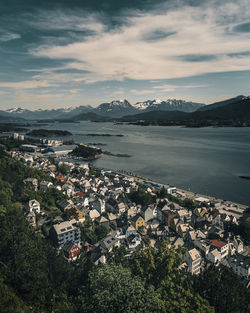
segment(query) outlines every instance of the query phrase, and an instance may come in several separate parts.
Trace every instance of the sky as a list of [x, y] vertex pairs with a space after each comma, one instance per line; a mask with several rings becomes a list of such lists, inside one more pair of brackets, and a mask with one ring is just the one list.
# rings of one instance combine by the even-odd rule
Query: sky
[[174, 98], [197, 102], [210, 103], [239, 95], [250, 95], [250, 11], [249, 0], [209, 0], [205, 1], [191, 0], [182, 1], [144, 0], [62, 0], [58, 1], [38, 0], [0, 0], [0, 109], [7, 109], [15, 107], [21, 107], [33, 110], [88, 105], [96, 106], [101, 103], [117, 99], [127, 99], [132, 103], [149, 99], [163, 99]]

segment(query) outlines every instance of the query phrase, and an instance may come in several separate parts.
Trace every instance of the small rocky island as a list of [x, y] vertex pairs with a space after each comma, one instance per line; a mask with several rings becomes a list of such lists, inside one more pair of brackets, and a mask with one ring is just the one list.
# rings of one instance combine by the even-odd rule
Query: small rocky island
[[242, 175], [238, 177], [245, 179], [250, 179], [250, 175]]
[[28, 136], [43, 137], [51, 137], [72, 136], [72, 133], [68, 132], [70, 131], [56, 130], [40, 129], [36, 129], [27, 133]]
[[92, 160], [97, 159], [101, 157], [101, 154], [103, 154], [116, 157], [131, 157], [130, 155], [126, 154], [115, 154], [108, 151], [103, 151], [102, 149], [94, 147], [92, 147], [82, 144], [81, 144], [77, 146], [70, 154], [75, 157], [80, 158], [87, 160]]
[[101, 156], [102, 150], [98, 148], [95, 148], [91, 147], [81, 144], [77, 146], [70, 154], [75, 157], [82, 158], [87, 160], [91, 160], [99, 158]]

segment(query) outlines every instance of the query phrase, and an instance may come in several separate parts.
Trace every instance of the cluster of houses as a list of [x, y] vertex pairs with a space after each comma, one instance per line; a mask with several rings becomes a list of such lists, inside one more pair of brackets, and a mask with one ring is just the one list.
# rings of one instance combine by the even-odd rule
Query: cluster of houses
[[[30, 184], [36, 190], [45, 190], [49, 188], [56, 188], [65, 194], [68, 198], [55, 203], [62, 213], [62, 217], [56, 217], [50, 231], [50, 235], [56, 247], [63, 250], [66, 258], [74, 261], [79, 255], [82, 249], [86, 250], [92, 260], [95, 264], [106, 263], [109, 255], [116, 247], [124, 246], [127, 258], [135, 251], [142, 249], [148, 245], [156, 248], [164, 238], [168, 239], [169, 247], [182, 247], [184, 262], [181, 269], [198, 275], [209, 262], [218, 266], [223, 265], [229, 267], [242, 278], [245, 282], [249, 282], [250, 274], [250, 268], [249, 247], [244, 245], [241, 238], [228, 231], [228, 225], [238, 225], [239, 219], [243, 216], [245, 207], [235, 204], [198, 197], [193, 199], [197, 205], [191, 209], [180, 205], [175, 201], [168, 201], [169, 197], [161, 199], [158, 194], [163, 185], [139, 179], [109, 170], [95, 170], [94, 175], [87, 164], [81, 164], [64, 162], [68, 174], [64, 176], [57, 172], [57, 167], [48, 159], [21, 152], [13, 152], [13, 157], [23, 159], [28, 165], [46, 172], [53, 178], [53, 182], [45, 181], [38, 182], [35, 178], [31, 177], [25, 180], [24, 184]], [[108, 229], [107, 236], [94, 244], [82, 240], [80, 226], [87, 219], [91, 220], [95, 225], [102, 226]], [[25, 207], [31, 225], [36, 226], [36, 215], [46, 214], [38, 201], [31, 199]], [[130, 194], [141, 189], [156, 199], [155, 203], [145, 206], [136, 204], [130, 200]], [[169, 186], [164, 186], [167, 193], [181, 199], [187, 198], [185, 193]]]

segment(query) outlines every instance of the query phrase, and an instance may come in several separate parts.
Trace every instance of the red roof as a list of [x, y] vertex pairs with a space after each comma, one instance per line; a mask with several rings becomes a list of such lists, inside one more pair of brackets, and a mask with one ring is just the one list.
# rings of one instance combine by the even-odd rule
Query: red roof
[[82, 197], [86, 196], [85, 195], [85, 193], [80, 191], [81, 192], [77, 192], [77, 196]]
[[55, 177], [57, 178], [55, 179], [61, 180], [65, 180], [65, 177], [61, 175], [59, 175]]
[[214, 246], [220, 248], [221, 248], [227, 244], [228, 243], [215, 239], [210, 241], [212, 246]]

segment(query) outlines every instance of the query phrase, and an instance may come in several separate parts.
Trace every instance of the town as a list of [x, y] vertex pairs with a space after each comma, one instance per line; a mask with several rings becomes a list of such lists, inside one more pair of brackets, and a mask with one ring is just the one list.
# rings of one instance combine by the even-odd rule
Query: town
[[27, 219], [37, 232], [49, 240], [57, 249], [62, 250], [65, 258], [70, 262], [74, 262], [84, 251], [95, 264], [103, 264], [107, 263], [111, 254], [119, 248], [125, 258], [130, 258], [133, 253], [149, 246], [157, 249], [161, 241], [166, 238], [170, 247], [182, 248], [183, 263], [179, 268], [183, 273], [188, 272], [195, 275], [200, 273], [210, 264], [231, 268], [241, 278], [245, 285], [249, 287], [250, 269], [249, 246], [244, 243], [244, 239], [239, 234], [235, 234], [234, 230], [243, 218], [249, 223], [249, 210], [247, 206], [196, 194], [168, 185], [164, 185], [126, 173], [96, 168], [85, 162], [69, 162], [64, 159], [73, 148], [69, 146], [65, 150], [60, 142], [47, 140], [46, 144], [54, 149], [53, 154], [40, 154], [33, 146], [23, 145], [18, 149], [9, 152], [14, 159], [23, 160], [26, 165], [46, 173], [50, 179], [39, 181], [33, 177], [26, 178], [24, 182], [29, 188], [43, 192], [54, 189], [61, 193], [63, 197], [56, 201], [54, 206], [44, 206], [36, 200], [31, 198], [23, 209]]

